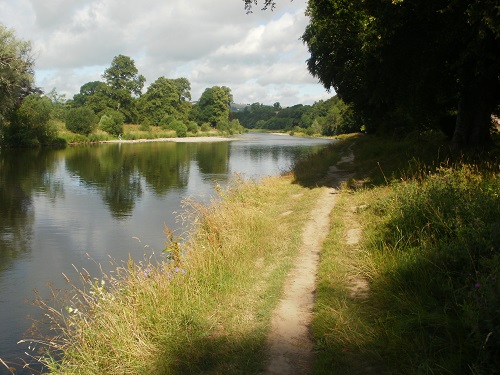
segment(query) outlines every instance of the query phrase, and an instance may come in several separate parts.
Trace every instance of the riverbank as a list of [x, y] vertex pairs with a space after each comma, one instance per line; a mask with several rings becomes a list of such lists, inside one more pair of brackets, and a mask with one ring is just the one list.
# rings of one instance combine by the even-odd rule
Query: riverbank
[[225, 142], [234, 140], [234, 138], [218, 136], [202, 136], [198, 137], [185, 137], [179, 138], [175, 137], [161, 138], [154, 138], [150, 139], [146, 138], [140, 139], [120, 139], [106, 140], [99, 143], [135, 143], [158, 142], [177, 142], [181, 143], [198, 142]]
[[[236, 181], [208, 206], [187, 201], [183, 218], [197, 223], [187, 242], [168, 234], [167, 260], [162, 253], [139, 264], [132, 262], [99, 280], [87, 280], [83, 286], [75, 282], [75, 299], [62, 300], [56, 309], [45, 306], [62, 334], [51, 342], [51, 349], [65, 354], [61, 362], [47, 361], [53, 373], [95, 374], [142, 373], [153, 374], [174, 373], [261, 373], [269, 360], [269, 335], [274, 310], [282, 297], [286, 278], [297, 263], [303, 241], [302, 233], [308, 222], [315, 219], [314, 208], [328, 189], [337, 186], [337, 198], [326, 241], [323, 245], [317, 278], [311, 329], [315, 354], [312, 373], [323, 374], [336, 373], [466, 373], [473, 369], [477, 373], [489, 373], [498, 368], [498, 277], [499, 179], [498, 160], [492, 159], [473, 164], [463, 159], [453, 162], [442, 140], [432, 134], [399, 142], [358, 135], [352, 135], [296, 165], [293, 174], [265, 179], [260, 183]], [[355, 159], [341, 158], [352, 153]]]

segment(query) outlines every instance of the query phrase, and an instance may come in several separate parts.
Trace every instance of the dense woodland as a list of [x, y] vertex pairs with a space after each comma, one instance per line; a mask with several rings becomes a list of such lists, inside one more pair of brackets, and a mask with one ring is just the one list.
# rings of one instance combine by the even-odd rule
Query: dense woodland
[[241, 110], [233, 111], [232, 116], [240, 122], [246, 129], [263, 129], [277, 131], [284, 131], [292, 133], [304, 133], [311, 136], [316, 135], [330, 136], [360, 131], [364, 128], [361, 119], [352, 111], [351, 107], [345, 104], [337, 95], [327, 100], [316, 102], [312, 106], [299, 104], [290, 107], [282, 108], [279, 102], [271, 106], [258, 103], [254, 103]]

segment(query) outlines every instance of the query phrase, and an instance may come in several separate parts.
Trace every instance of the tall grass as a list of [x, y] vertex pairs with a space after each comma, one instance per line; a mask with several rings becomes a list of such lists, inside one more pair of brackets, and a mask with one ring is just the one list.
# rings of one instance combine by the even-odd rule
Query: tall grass
[[[423, 155], [417, 150], [410, 155], [404, 141], [388, 146], [388, 140], [358, 139], [354, 149], [357, 159], [354, 167], [365, 183], [365, 189], [345, 190], [334, 214], [334, 226], [324, 249], [319, 273], [318, 290], [313, 328], [318, 350], [317, 373], [363, 374], [373, 372], [393, 374], [491, 374], [500, 372], [500, 251], [500, 173], [498, 161], [491, 160], [470, 164], [465, 156], [454, 162], [442, 162], [435, 151], [433, 161], [422, 146]], [[369, 291], [365, 299], [349, 296], [349, 279], [354, 275], [362, 276], [368, 283]], [[361, 225], [361, 243], [355, 247], [345, 244], [345, 235], [350, 221]], [[378, 153], [383, 147], [388, 153]]]
[[404, 350], [407, 354], [399, 360], [410, 369], [422, 368], [422, 372], [473, 373], [489, 373], [500, 369], [500, 308], [498, 272], [500, 268], [500, 183], [498, 171], [464, 164], [440, 168], [426, 177], [394, 184], [390, 193], [377, 201], [372, 208], [372, 216], [367, 225], [371, 234], [366, 243], [370, 256], [365, 259], [365, 269], [371, 280], [371, 290], [377, 303], [387, 314], [383, 323], [388, 347]]
[[195, 227], [187, 240], [182, 241], [167, 230], [167, 253], [136, 263], [130, 261], [115, 271], [98, 279], [83, 275], [83, 284], [71, 282], [75, 287], [69, 294], [55, 295], [52, 302], [40, 301], [58, 335], [45, 341], [48, 354], [41, 359], [53, 374], [114, 374], [257, 373], [262, 369], [266, 336], [269, 325], [269, 316], [281, 293], [282, 284], [300, 244], [302, 223], [306, 218], [319, 191], [308, 190], [291, 183], [290, 177], [267, 179], [258, 184], [236, 180], [232, 186], [220, 192], [220, 197], [207, 206], [186, 200], [186, 212], [180, 217], [195, 222]]

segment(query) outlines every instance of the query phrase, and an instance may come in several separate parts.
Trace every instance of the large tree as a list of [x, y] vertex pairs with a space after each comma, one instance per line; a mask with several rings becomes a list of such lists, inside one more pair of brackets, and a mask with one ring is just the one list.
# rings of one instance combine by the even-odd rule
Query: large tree
[[104, 71], [103, 77], [108, 85], [114, 90], [125, 90], [131, 94], [131, 95], [140, 96], [145, 81], [145, 77], [138, 74], [138, 69], [136, 68], [134, 60], [127, 56], [119, 55], [114, 57], [110, 67]]
[[138, 105], [141, 116], [150, 120], [153, 124], [158, 125], [164, 117], [169, 116], [182, 121], [187, 121], [188, 115], [191, 105], [189, 102], [191, 98], [189, 80], [185, 78], [171, 79], [164, 77], [160, 77], [148, 87], [147, 91], [139, 100]]
[[121, 55], [114, 57], [110, 67], [104, 71], [103, 77], [110, 89], [109, 94], [110, 98], [117, 102], [116, 110], [118, 110], [124, 114], [128, 122], [135, 122], [138, 116], [135, 98], [140, 95], [145, 82], [145, 77], [139, 74], [135, 64], [134, 60], [127, 56]]
[[4, 127], [3, 132], [3, 138], [0, 142], [9, 146], [15, 146], [28, 147], [52, 143], [56, 140], [57, 130], [55, 126], [50, 123], [53, 110], [53, 103], [49, 98], [35, 93], [30, 95], [25, 98], [20, 106], [16, 110], [9, 114], [9, 125]]
[[218, 124], [227, 123], [229, 119], [230, 108], [233, 98], [230, 88], [223, 86], [214, 86], [207, 89], [203, 92], [197, 105], [198, 120], [204, 122], [210, 123], [212, 127], [216, 127]]
[[30, 42], [18, 39], [13, 31], [6, 28], [0, 24], [0, 120], [9, 114], [19, 106], [25, 97], [34, 91], [34, 71], [33, 73], [34, 60], [31, 54], [31, 46]]
[[77, 107], [86, 106], [92, 109], [95, 114], [100, 114], [109, 109], [116, 109], [119, 107], [119, 103], [117, 99], [113, 97], [111, 88], [106, 83], [99, 81], [93, 81], [81, 85], [80, 92], [73, 97], [73, 105]]
[[353, 104], [355, 109], [364, 115], [368, 127], [380, 127], [386, 124], [391, 127], [413, 124], [430, 127], [446, 124], [447, 119], [454, 116], [455, 122], [450, 132], [453, 136], [453, 143], [456, 148], [484, 146], [490, 140], [491, 116], [500, 102], [500, 34], [498, 6], [493, 0], [436, 0], [432, 1], [420, 0], [309, 0], [307, 13], [311, 20], [302, 37], [309, 49], [308, 69], [328, 89], [333, 88], [345, 102]]

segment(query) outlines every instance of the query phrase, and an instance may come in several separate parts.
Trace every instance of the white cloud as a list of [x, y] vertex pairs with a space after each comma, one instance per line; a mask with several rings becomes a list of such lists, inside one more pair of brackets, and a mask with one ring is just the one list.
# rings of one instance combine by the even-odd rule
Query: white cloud
[[47, 91], [55, 87], [59, 93], [72, 97], [84, 83], [99, 79], [114, 57], [121, 53], [135, 60], [140, 73], [146, 77], [148, 85], [162, 75], [169, 78], [186, 77], [191, 81], [193, 99], [198, 99], [204, 89], [216, 85], [230, 86], [235, 102], [246, 103], [259, 102], [269, 104], [279, 101], [282, 105], [309, 104], [331, 96], [306, 70], [307, 49], [299, 39], [308, 23], [305, 14], [305, 0], [284, 1], [279, 3], [274, 12], [255, 9], [254, 14], [246, 15], [242, 0], [214, 0], [208, 3], [203, 0], [143, 0], [139, 2], [134, 0], [5, 0], [0, 3], [0, 23], [15, 30], [19, 37], [32, 41], [36, 57], [36, 70], [37, 84]]

